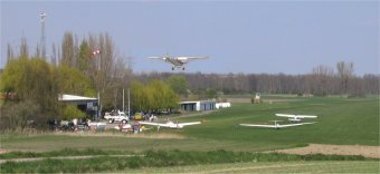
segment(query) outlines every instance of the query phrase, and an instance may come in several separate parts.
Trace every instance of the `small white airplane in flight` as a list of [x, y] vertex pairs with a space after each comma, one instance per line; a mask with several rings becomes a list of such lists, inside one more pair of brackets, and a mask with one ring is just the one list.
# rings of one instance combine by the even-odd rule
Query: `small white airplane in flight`
[[313, 115], [302, 115], [286, 114], [281, 114], [277, 113], [274, 115], [281, 117], [288, 117], [288, 120], [292, 122], [300, 122], [303, 120], [301, 119], [308, 118], [317, 118], [317, 116]]
[[147, 57], [150, 59], [159, 59], [163, 60], [168, 63], [172, 64], [172, 70], [179, 69], [185, 70], [185, 63], [186, 65], [189, 61], [202, 59], [206, 59], [209, 57], [191, 57], [185, 56], [175, 57], [167, 55], [160, 57], [155, 56], [153, 57]]
[[166, 123], [160, 123], [150, 122], [140, 121], [139, 123], [143, 125], [146, 125], [157, 126], [158, 128], [161, 127], [173, 128], [180, 129], [186, 126], [193, 125], [201, 124], [201, 122], [199, 121], [195, 122], [179, 123], [175, 123], [171, 121], [169, 121]]
[[274, 120], [274, 125], [269, 125], [253, 124], [239, 124], [242, 126], [252, 127], [269, 128], [277, 129], [291, 127], [299, 126], [304, 125], [310, 124], [314, 124], [317, 122], [307, 122], [303, 123], [291, 124], [285, 124], [281, 125], [275, 121]]

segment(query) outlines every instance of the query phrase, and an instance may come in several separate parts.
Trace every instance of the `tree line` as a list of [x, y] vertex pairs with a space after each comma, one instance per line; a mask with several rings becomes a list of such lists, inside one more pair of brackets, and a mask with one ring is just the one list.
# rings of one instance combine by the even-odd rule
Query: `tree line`
[[198, 94], [202, 98], [211, 98], [221, 94], [229, 95], [232, 94], [253, 94], [258, 93], [281, 94], [313, 95], [317, 96], [336, 95], [345, 95], [353, 97], [360, 97], [366, 95], [379, 95], [379, 88], [380, 76], [373, 74], [366, 74], [362, 76], [358, 76], [354, 74], [354, 64], [350, 62], [342, 62], [337, 63], [336, 71], [331, 67], [320, 65], [313, 68], [310, 73], [302, 75], [270, 74], [235, 74], [231, 73], [227, 74], [217, 74], [213, 73], [209, 74], [205, 74], [200, 72], [194, 73], [159, 73], [159, 72], [135, 74], [135, 77], [142, 80], [157, 79], [165, 80], [170, 78], [174, 75], [183, 77], [190, 94]]

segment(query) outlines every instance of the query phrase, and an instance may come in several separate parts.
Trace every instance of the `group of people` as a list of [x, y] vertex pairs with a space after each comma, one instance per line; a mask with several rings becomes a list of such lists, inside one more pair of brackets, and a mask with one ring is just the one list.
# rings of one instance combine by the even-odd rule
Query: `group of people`
[[[101, 129], [105, 130], [107, 124], [100, 122], [91, 122], [91, 120], [87, 119], [78, 119], [76, 118], [69, 121], [68, 120], [50, 119], [47, 123], [50, 130], [55, 131], [69, 131], [88, 130], [92, 130], [96, 131]], [[136, 133], [140, 132], [145, 128], [137, 122], [129, 123], [124, 123], [120, 122], [120, 124], [114, 128], [120, 130], [123, 132], [132, 132]], [[147, 120], [148, 121], [153, 122], [158, 120], [157, 116], [156, 116], [152, 114], [145, 114], [141, 113], [142, 117], [143, 120]]]
[[89, 123], [88, 125], [89, 120], [83, 119], [74, 119], [70, 121], [65, 120], [51, 119], [47, 122], [50, 130], [59, 131], [59, 130], [64, 131], [76, 131], [80, 129], [88, 129], [89, 127]]

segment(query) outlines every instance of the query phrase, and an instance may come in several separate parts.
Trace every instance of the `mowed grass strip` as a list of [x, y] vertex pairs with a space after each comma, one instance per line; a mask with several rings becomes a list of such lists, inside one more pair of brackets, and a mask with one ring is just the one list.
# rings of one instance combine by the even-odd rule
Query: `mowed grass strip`
[[239, 163], [219, 164], [197, 165], [182, 166], [170, 167], [156, 167], [136, 169], [129, 169], [116, 172], [121, 173], [125, 172], [132, 173], [198, 173], [202, 174], [225, 173], [232, 173], [236, 174], [243, 173], [379, 173], [380, 171], [378, 161], [296, 161], [298, 162], [293, 161], [289, 162], [243, 162]]
[[[6, 140], [2, 139], [2, 148], [11, 151], [38, 152], [57, 151], [66, 148], [82, 150], [89, 148], [96, 149], [121, 151], [140, 152], [152, 149], [157, 150], [165, 150], [178, 149], [190, 151], [190, 150], [207, 151], [221, 149], [247, 151], [262, 151], [274, 149], [278, 149], [279, 147], [286, 148], [296, 147], [294, 146], [287, 146], [280, 144], [267, 145], [260, 143], [250, 144], [227, 140], [222, 141], [203, 138], [168, 139], [154, 139], [132, 138], [116, 136], [118, 137], [81, 137], [58, 135], [45, 135], [27, 136], [20, 135]], [[169, 131], [178, 131], [176, 130], [166, 130]]]
[[115, 157], [107, 156], [90, 158], [90, 159], [73, 160], [67, 159], [63, 160], [55, 159], [46, 159], [41, 161], [21, 162], [8, 162], [1, 164], [0, 173], [74, 173], [97, 172], [108, 171], [110, 172], [147, 167], [169, 167], [193, 165], [200, 165], [211, 164], [228, 163], [251, 162], [264, 162], [297, 161], [317, 161], [321, 160], [340, 161], [352, 161], [356, 160], [365, 161], [371, 161], [374, 159], [368, 159], [361, 156], [349, 156], [327, 155], [323, 155], [319, 154], [315, 155], [295, 155], [271, 153], [234, 152], [221, 150], [205, 152], [171, 150], [173, 151], [148, 151], [139, 156], [125, 157]]

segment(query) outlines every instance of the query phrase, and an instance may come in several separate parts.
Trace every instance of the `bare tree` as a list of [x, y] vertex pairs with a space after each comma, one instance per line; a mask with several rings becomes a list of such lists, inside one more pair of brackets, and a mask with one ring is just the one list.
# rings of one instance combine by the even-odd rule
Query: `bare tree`
[[61, 63], [68, 66], [73, 67], [74, 67], [75, 54], [74, 47], [74, 41], [73, 34], [70, 32], [66, 32], [64, 35], [64, 37], [62, 43], [62, 56]]
[[[96, 53], [91, 56], [89, 62], [87, 73], [93, 81], [96, 89], [100, 94], [101, 101], [101, 105], [108, 106], [115, 106], [115, 97], [111, 95], [105, 95], [109, 93], [116, 95], [121, 95], [122, 88], [127, 87], [123, 85], [128, 84], [130, 75], [129, 74], [133, 72], [129, 70], [128, 71], [128, 67], [125, 63], [124, 58], [120, 56], [115, 50], [116, 49], [111, 37], [107, 33], [105, 34], [102, 33], [98, 35], [89, 34], [88, 38], [86, 43], [91, 51]], [[116, 99], [119, 100], [119, 98]]]
[[348, 91], [349, 97], [364, 97], [365, 95], [364, 87], [364, 83], [362, 78], [354, 77], [352, 77], [349, 82], [349, 86]]
[[8, 42], [7, 47], [7, 65], [14, 56], [13, 53], [14, 55], [12, 47]]
[[28, 58], [29, 56], [29, 48], [25, 37], [23, 37], [21, 38], [20, 53], [20, 57]]
[[61, 61], [62, 59], [62, 58], [61, 54], [62, 56], [61, 52], [60, 47], [57, 47], [58, 51], [57, 49], [57, 64], [58, 64], [63, 61]]
[[41, 51], [39, 47], [39, 44], [37, 44], [35, 52], [35, 57], [40, 57], [41, 55]]
[[337, 67], [338, 75], [340, 79], [341, 91], [343, 93], [347, 93], [349, 81], [350, 79], [353, 75], [354, 68], [354, 64], [351, 62], [347, 63], [347, 62], [342, 61], [337, 63]]
[[57, 58], [57, 53], [55, 43], [52, 43], [52, 49], [51, 62], [53, 65], [57, 65], [57, 61], [58, 63]]
[[364, 91], [369, 94], [375, 94], [379, 95], [380, 83], [380, 75], [366, 74], [363, 77], [363, 81]]
[[314, 95], [324, 96], [328, 94], [329, 92], [330, 79], [333, 78], [334, 72], [333, 68], [328, 67], [323, 65], [320, 65], [312, 69], [312, 75], [311, 90]]

